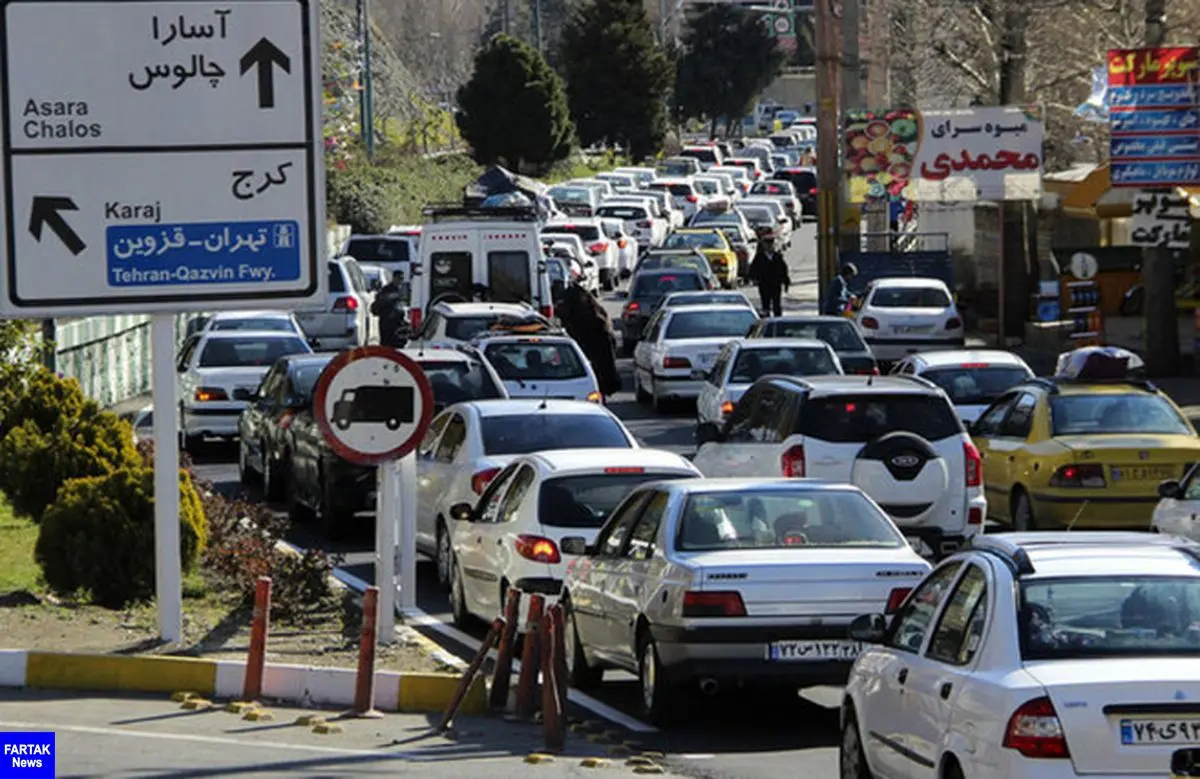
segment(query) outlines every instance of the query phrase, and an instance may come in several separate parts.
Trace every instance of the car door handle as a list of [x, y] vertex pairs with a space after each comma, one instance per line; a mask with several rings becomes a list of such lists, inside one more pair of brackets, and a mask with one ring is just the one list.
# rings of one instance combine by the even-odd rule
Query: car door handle
[[945, 682], [940, 685], [939, 692], [940, 697], [944, 700], [948, 699], [952, 691], [953, 687], [952, 683], [948, 682]]
[[500, 547], [503, 543], [503, 539], [497, 539], [496, 541], [496, 545]]
[[897, 676], [897, 681], [900, 685], [904, 685], [906, 682], [908, 674], [908, 670], [906, 668], [900, 670]]

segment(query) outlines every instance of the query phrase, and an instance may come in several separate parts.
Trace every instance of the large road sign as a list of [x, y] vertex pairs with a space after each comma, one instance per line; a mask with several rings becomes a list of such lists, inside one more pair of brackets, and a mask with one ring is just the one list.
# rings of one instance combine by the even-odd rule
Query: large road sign
[[0, 294], [0, 316], [27, 317], [97, 313], [152, 313], [293, 304], [324, 299], [326, 280], [320, 261], [325, 244], [323, 160], [318, 47], [319, 14], [316, 0], [242, 0], [112, 1], [0, 0], [0, 127], [3, 167], [0, 207], [5, 266]]

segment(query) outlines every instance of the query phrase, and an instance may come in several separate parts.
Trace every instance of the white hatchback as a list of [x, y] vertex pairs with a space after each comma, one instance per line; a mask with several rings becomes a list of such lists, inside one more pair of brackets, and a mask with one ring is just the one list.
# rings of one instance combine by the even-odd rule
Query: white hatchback
[[498, 374], [511, 398], [547, 398], [565, 400], [578, 400], [599, 403], [603, 400], [598, 387], [598, 381], [590, 363], [576, 342], [568, 336], [548, 335], [527, 336], [482, 334], [473, 344]]
[[893, 366], [892, 373], [919, 376], [936, 384], [948, 395], [960, 418], [966, 423], [974, 422], [988, 407], [1013, 387], [1034, 376], [1032, 369], [1018, 356], [1010, 352], [998, 350], [955, 350], [930, 352], [909, 355]]
[[963, 349], [965, 341], [964, 326], [948, 286], [938, 278], [880, 278], [871, 284], [863, 304], [856, 315], [856, 321], [877, 360], [891, 362], [910, 354], [941, 349]]

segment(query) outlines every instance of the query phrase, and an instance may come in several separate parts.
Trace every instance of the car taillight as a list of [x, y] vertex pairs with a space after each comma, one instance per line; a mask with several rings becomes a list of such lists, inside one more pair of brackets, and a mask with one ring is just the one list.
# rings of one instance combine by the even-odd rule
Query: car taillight
[[1102, 464], [1074, 464], [1060, 467], [1049, 481], [1049, 486], [1054, 487], [1079, 488], [1102, 488], [1106, 486]]
[[964, 441], [963, 446], [965, 462], [965, 487], [979, 487], [982, 483], [982, 458], [979, 451], [971, 441]]
[[547, 306], [542, 306], [538, 309], [540, 314], [547, 319], [553, 318], [554, 314], [554, 309], [552, 305], [545, 305]]
[[358, 310], [359, 306], [359, 302], [357, 298], [352, 296], [344, 296], [338, 298], [333, 305], [332, 312], [353, 312]]
[[803, 446], [795, 445], [786, 450], [781, 456], [781, 469], [783, 477], [804, 477], [806, 470], [805, 452]]
[[594, 403], [603, 403], [603, 397], [601, 393], [597, 391], [592, 391], [586, 397], [586, 401]]
[[814, 195], [818, 194], [818, 188], [814, 187], [809, 189], [809, 193], [810, 195]]
[[640, 310], [641, 306], [638, 302], [630, 302], [624, 307], [623, 316], [627, 318], [637, 314]]
[[194, 400], [198, 402], [226, 401], [229, 399], [227, 393], [221, 388], [199, 387], [194, 390]]
[[1051, 700], [1047, 697], [1041, 697], [1027, 702], [1018, 708], [1009, 719], [1002, 745], [1006, 748], [1016, 750], [1025, 757], [1047, 759], [1064, 759], [1070, 756], [1063, 729]]
[[886, 607], [885, 614], [892, 614], [898, 611], [910, 593], [912, 588], [895, 588], [890, 591]]
[[622, 249], [626, 248], [628, 245], [628, 241], [623, 238], [618, 240], [618, 247]]
[[689, 591], [683, 594], [682, 617], [737, 617], [746, 616], [745, 606], [740, 594], [735, 591], [713, 591], [709, 592]]
[[971, 507], [968, 511], [967, 525], [972, 525], [981, 526], [983, 523], [983, 509], [980, 507]]
[[690, 361], [686, 358], [678, 357], [664, 356], [662, 363], [662, 367], [665, 369], [677, 369], [690, 368], [691, 366]]
[[879, 323], [876, 318], [869, 316], [862, 317], [860, 324], [864, 327], [870, 329], [879, 329]]
[[605, 242], [596, 242], [587, 247], [589, 252], [593, 254], [602, 254], [607, 250], [608, 244]]
[[871, 375], [876, 376], [881, 375], [878, 367], [873, 367], [871, 368], [867, 368], [857, 369], [853, 371], [853, 375]]
[[694, 195], [687, 195], [686, 198], [687, 202], [692, 203], [698, 203], [698, 196]]
[[523, 558], [537, 562], [552, 564], [559, 563], [561, 559], [561, 554], [554, 540], [539, 536], [522, 534], [515, 539], [515, 548], [518, 554]]
[[478, 495], [482, 494], [492, 479], [500, 472], [501, 468], [490, 468], [478, 472], [473, 475], [471, 481], [471, 485], [473, 492]]
[[734, 403], [730, 401], [726, 401], [721, 405], [721, 410], [722, 414], [728, 414], [732, 413], [735, 407]]
[[410, 309], [409, 316], [410, 322], [413, 332], [418, 331], [421, 325], [422, 319], [422, 310], [418, 307], [415, 306]]
[[952, 318], [947, 321], [945, 328], [947, 330], [951, 330], [958, 329], [962, 327], [962, 321], [958, 318]]

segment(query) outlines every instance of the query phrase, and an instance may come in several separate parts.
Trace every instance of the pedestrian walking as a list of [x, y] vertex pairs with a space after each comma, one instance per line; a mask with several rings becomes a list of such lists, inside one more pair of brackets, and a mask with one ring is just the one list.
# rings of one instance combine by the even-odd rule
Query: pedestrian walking
[[749, 279], [758, 286], [763, 316], [782, 316], [782, 293], [789, 288], [790, 282], [788, 268], [781, 252], [776, 248], [773, 236], [764, 236], [760, 241], [756, 255], [749, 269]]

